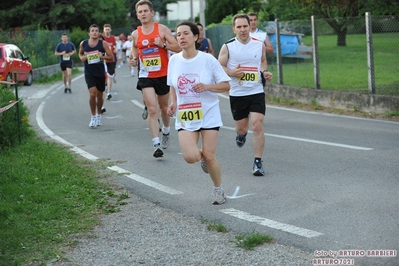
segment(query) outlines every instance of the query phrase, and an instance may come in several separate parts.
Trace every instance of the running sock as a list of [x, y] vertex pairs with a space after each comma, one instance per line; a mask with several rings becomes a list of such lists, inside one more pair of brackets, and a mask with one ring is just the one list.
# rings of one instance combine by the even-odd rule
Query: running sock
[[168, 127], [163, 126], [162, 129], [162, 133], [166, 135], [168, 135], [170, 132], [170, 126]]
[[261, 162], [261, 158], [257, 157], [256, 156], [254, 162], [256, 163], [260, 163]]
[[160, 142], [159, 137], [155, 137], [157, 138], [153, 138], [152, 141], [153, 146], [155, 146], [159, 144], [160, 144]]

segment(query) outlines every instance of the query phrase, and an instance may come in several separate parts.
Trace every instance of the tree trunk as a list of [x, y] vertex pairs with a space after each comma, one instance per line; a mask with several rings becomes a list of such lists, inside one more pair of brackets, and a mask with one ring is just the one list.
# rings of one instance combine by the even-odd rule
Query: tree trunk
[[[50, 17], [51, 23], [51, 29], [53, 30], [57, 30], [57, 28], [56, 17]], [[49, 15], [51, 12], [55, 7], [55, 0], [50, 0], [50, 10]]]
[[346, 27], [342, 29], [343, 30], [337, 31], [337, 46], [347, 46], [346, 43], [347, 28]]

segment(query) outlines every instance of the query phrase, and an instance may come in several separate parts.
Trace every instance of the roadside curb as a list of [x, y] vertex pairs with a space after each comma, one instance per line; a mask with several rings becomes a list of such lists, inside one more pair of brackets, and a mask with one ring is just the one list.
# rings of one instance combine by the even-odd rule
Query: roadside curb
[[399, 111], [399, 96], [376, 95], [361, 93], [353, 93], [336, 91], [320, 90], [305, 88], [300, 88], [291, 86], [275, 84], [268, 84], [265, 88], [265, 92], [267, 96], [289, 100], [293, 100], [305, 104], [312, 104], [313, 100], [320, 106], [346, 110], [347, 111], [352, 111], [356, 110], [370, 113], [381, 114], [394, 110]]

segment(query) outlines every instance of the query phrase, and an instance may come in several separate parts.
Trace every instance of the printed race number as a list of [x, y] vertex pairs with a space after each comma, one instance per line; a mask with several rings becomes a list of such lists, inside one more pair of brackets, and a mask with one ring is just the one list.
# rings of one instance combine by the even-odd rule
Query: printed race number
[[239, 80], [246, 81], [257, 81], [257, 74], [254, 73], [244, 72], [244, 74], [242, 78]]
[[202, 120], [203, 115], [202, 113], [202, 109], [197, 109], [199, 110], [193, 110], [179, 111], [179, 117], [180, 121], [185, 121], [185, 122], [189, 121], [193, 121]]
[[150, 60], [145, 60], [145, 65], [148, 67], [154, 66], [158, 66], [159, 64], [159, 60], [157, 59], [148, 59]]

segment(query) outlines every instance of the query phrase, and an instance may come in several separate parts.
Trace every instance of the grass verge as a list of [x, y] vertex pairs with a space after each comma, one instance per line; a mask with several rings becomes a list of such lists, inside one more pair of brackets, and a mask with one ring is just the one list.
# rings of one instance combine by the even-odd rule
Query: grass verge
[[[254, 250], [255, 247], [262, 245], [266, 243], [270, 243], [274, 242], [274, 240], [271, 236], [257, 232], [255, 230], [248, 234], [246, 234], [242, 233], [235, 236], [235, 240], [236, 246], [242, 248], [246, 250]], [[202, 224], [203, 223], [207, 223], [207, 229], [210, 231], [216, 231], [221, 233], [225, 233], [229, 231], [229, 229], [222, 224], [214, 222], [210, 222], [205, 219], [201, 219]]]
[[84, 160], [69, 152], [63, 146], [50, 142], [45, 142], [36, 136], [26, 139], [23, 144], [0, 154], [0, 265], [45, 265], [46, 261], [62, 257], [62, 248], [70, 244], [72, 235], [79, 232], [84, 232], [92, 228], [99, 223], [99, 214], [110, 213], [120, 210], [118, 207], [128, 195], [124, 193], [118, 195], [114, 192], [110, 183], [104, 182], [109, 175], [103, 162], [93, 162]]

